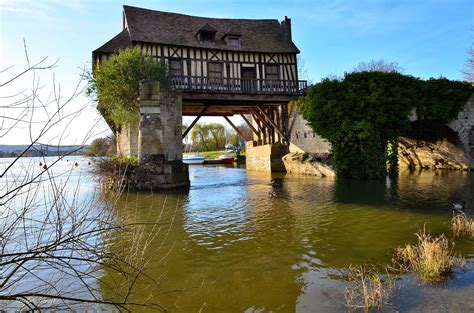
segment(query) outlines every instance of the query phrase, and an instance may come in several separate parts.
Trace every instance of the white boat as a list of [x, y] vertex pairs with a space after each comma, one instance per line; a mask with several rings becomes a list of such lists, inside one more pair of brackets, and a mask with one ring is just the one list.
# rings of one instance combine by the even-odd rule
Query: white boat
[[188, 164], [202, 164], [204, 163], [205, 157], [197, 155], [184, 155], [183, 158], [183, 163]]

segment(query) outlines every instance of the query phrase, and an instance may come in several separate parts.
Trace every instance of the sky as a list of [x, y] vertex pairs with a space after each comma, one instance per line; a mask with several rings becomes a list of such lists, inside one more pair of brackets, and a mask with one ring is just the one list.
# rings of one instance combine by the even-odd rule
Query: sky
[[[45, 64], [57, 63], [53, 69], [35, 72], [36, 81], [40, 78], [41, 93], [38, 97], [48, 98], [53, 92], [53, 80], [57, 90], [60, 83], [63, 100], [73, 92], [79, 80], [82, 69], [91, 67], [91, 52], [120, 32], [122, 25], [122, 4], [199, 16], [237, 18], [269, 18], [281, 20], [286, 16], [291, 17], [293, 40], [300, 50], [307, 79], [314, 83], [329, 75], [341, 75], [361, 62], [382, 58], [391, 62], [396, 62], [403, 68], [405, 73], [423, 78], [444, 76], [450, 79], [462, 79], [461, 72], [473, 41], [474, 31], [474, 2], [466, 0], [419, 0], [377, 1], [373, 0], [285, 1], [266, 1], [165, 0], [145, 1], [39, 0], [0, 0], [0, 85], [25, 69], [26, 63], [24, 44], [25, 39], [30, 63], [48, 56]], [[51, 129], [45, 140], [60, 141], [64, 144], [81, 143], [106, 134], [108, 129], [95, 109], [95, 105], [88, 97], [80, 96], [68, 103], [67, 113], [85, 107], [78, 116], [73, 116], [69, 124], [58, 124], [59, 130]], [[13, 101], [11, 95], [31, 89], [33, 76], [29, 74], [0, 88], [0, 116], [12, 116], [20, 112], [4, 108]], [[40, 129], [33, 126], [30, 133], [29, 124], [6, 133], [5, 129], [9, 124], [3, 119], [0, 130], [0, 144], [19, 144], [28, 143]], [[27, 118], [38, 119], [38, 128], [47, 114], [41, 112]], [[205, 118], [204, 122], [225, 122], [220, 118]], [[59, 137], [58, 132], [67, 128]], [[54, 104], [50, 109], [54, 112]], [[189, 117], [185, 122], [190, 123]]]

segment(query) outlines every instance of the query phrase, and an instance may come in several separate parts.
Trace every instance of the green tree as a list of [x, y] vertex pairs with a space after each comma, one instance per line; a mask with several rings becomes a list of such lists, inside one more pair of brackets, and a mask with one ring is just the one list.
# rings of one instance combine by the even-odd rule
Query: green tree
[[217, 150], [225, 145], [225, 129], [223, 125], [218, 123], [202, 124], [197, 123], [193, 128], [191, 132], [191, 139], [195, 148], [201, 151], [210, 151]]
[[210, 151], [210, 137], [208, 125], [199, 123], [195, 125], [194, 125], [191, 131], [191, 140], [193, 144], [194, 148], [195, 148], [201, 151]]
[[107, 137], [105, 138], [97, 138], [92, 141], [89, 147], [86, 151], [85, 154], [88, 156], [108, 156], [115, 154], [115, 141], [113, 138]]
[[87, 94], [94, 97], [98, 102], [97, 108], [107, 122], [113, 129], [117, 129], [121, 126], [130, 125], [138, 121], [139, 116], [138, 111], [139, 81], [149, 79], [159, 81], [164, 87], [169, 86], [168, 73], [167, 69], [164, 63], [160, 62], [156, 62], [150, 57], [143, 55], [139, 48], [127, 48], [114, 55], [104, 62], [96, 65], [93, 70], [88, 76], [88, 83]]
[[212, 123], [208, 125], [209, 132], [212, 138], [213, 142], [213, 150], [217, 150], [222, 147], [226, 144], [225, 139], [225, 129], [223, 125], [218, 123]]

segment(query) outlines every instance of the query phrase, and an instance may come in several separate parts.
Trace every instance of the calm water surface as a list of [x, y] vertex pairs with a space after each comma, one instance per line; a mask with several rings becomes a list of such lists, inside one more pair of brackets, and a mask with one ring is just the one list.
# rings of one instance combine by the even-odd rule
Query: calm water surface
[[[155, 218], [163, 211], [160, 220], [173, 223], [165, 242], [166, 249], [162, 249], [157, 253], [152, 276], [166, 274], [159, 287], [166, 291], [177, 291], [157, 298], [169, 311], [182, 312], [324, 312], [345, 311], [344, 291], [345, 283], [341, 276], [341, 269], [351, 265], [369, 262], [383, 265], [391, 262], [393, 250], [396, 246], [415, 241], [414, 233], [425, 226], [433, 234], [445, 233], [451, 239], [450, 221], [452, 203], [463, 200], [468, 201], [469, 211], [473, 213], [474, 176], [465, 173], [451, 172], [401, 173], [397, 180], [367, 181], [320, 179], [307, 176], [248, 172], [243, 168], [216, 166], [190, 166], [191, 189], [185, 191], [154, 194], [129, 194], [117, 207], [118, 212], [127, 213], [134, 219], [143, 221]], [[455, 250], [468, 257], [468, 271], [460, 272], [442, 286], [425, 286], [414, 277], [406, 276], [397, 282], [403, 287], [397, 290], [391, 307], [387, 311], [419, 312], [446, 311], [461, 312], [474, 311], [474, 242], [466, 239], [455, 239]], [[162, 243], [158, 239], [156, 249]]]
[[[469, 213], [474, 213], [474, 174], [451, 172], [401, 173], [397, 180], [367, 181], [322, 179], [308, 176], [248, 172], [243, 168], [216, 166], [190, 166], [191, 187], [186, 190], [150, 194], [144, 193], [130, 193], [122, 197], [115, 208], [117, 215], [127, 216], [130, 221], [143, 222], [159, 220], [162, 227], [148, 255], [153, 257], [149, 274], [155, 278], [161, 277], [159, 292], [169, 292], [154, 298], [171, 312], [334, 312], [346, 311], [344, 296], [345, 281], [341, 278], [341, 271], [348, 266], [369, 262], [381, 265], [390, 264], [394, 247], [415, 241], [414, 233], [425, 226], [432, 234], [444, 233], [451, 239], [450, 223], [452, 202], [467, 201]], [[399, 279], [392, 306], [385, 311], [416, 312], [474, 312], [474, 240], [456, 239], [454, 249], [468, 258], [468, 270], [458, 272], [443, 285], [424, 285], [416, 278], [408, 275]], [[74, 167], [71, 162], [58, 163], [55, 174], [67, 173], [71, 190], [79, 184], [83, 196], [99, 189], [98, 177], [91, 173], [91, 166], [86, 159], [78, 158], [80, 166]], [[105, 271], [99, 283], [108, 283], [113, 277]], [[139, 300], [147, 299], [150, 292], [144, 291], [133, 296]], [[124, 242], [123, 249], [130, 249]], [[7, 158], [0, 162], [3, 167]]]

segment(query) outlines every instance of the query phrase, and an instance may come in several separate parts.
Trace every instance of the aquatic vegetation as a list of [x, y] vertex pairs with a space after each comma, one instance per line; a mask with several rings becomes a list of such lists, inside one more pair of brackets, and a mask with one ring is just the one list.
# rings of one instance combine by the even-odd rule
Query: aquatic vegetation
[[424, 229], [416, 234], [418, 241], [415, 245], [407, 244], [403, 247], [398, 247], [395, 252], [395, 257], [403, 269], [411, 270], [417, 274], [423, 279], [427, 281], [439, 280], [446, 276], [451, 272], [456, 260], [453, 254], [448, 240], [444, 234], [437, 237], [435, 237], [428, 233]]
[[456, 237], [463, 237], [474, 238], [474, 219], [470, 218], [464, 213], [456, 213], [451, 220], [453, 232]]
[[349, 283], [345, 290], [345, 297], [346, 303], [350, 310], [363, 309], [366, 313], [373, 309], [379, 309], [388, 304], [391, 296], [395, 287], [395, 280], [392, 276], [388, 274], [382, 277], [375, 269], [373, 266], [356, 266], [358, 267], [349, 266], [346, 276], [349, 281]]
[[138, 165], [139, 161], [137, 157], [135, 156], [112, 156], [110, 160], [110, 162], [120, 165]]

